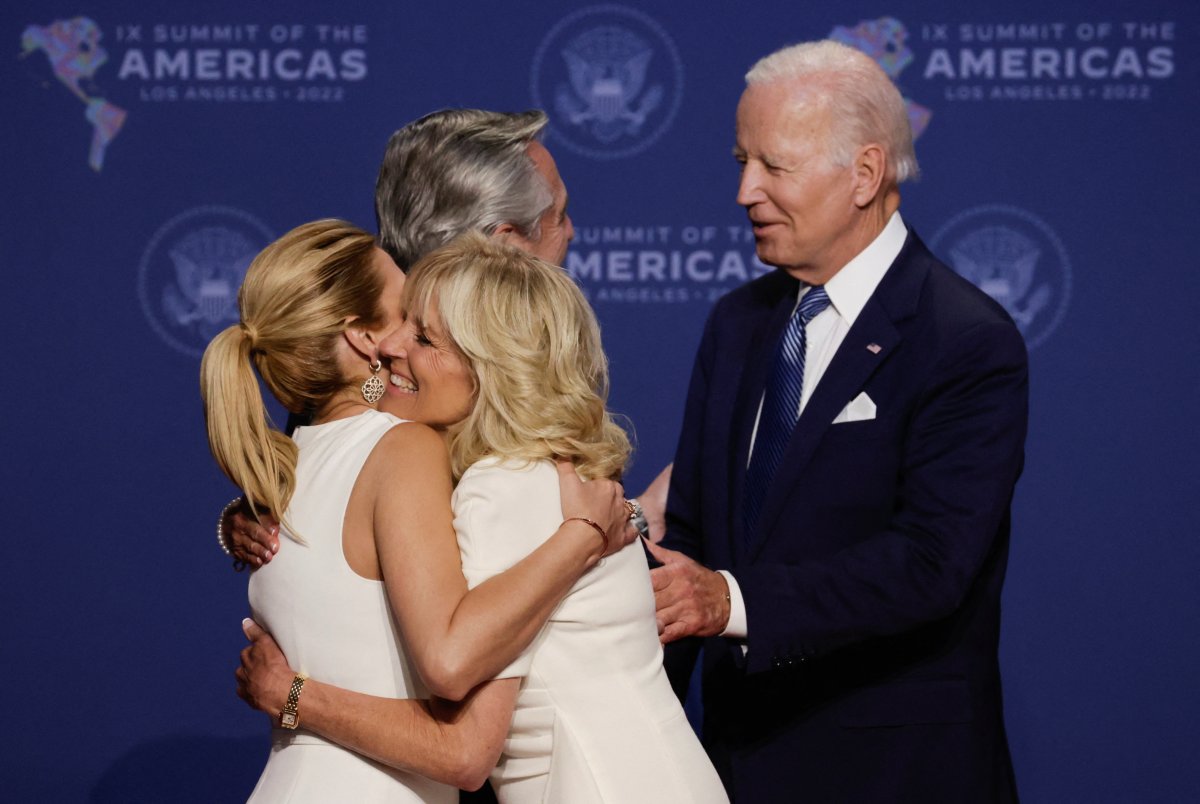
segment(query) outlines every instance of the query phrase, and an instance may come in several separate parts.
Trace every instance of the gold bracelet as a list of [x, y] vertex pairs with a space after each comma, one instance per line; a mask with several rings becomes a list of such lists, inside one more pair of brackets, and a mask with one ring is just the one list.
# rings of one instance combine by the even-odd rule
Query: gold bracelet
[[563, 519], [563, 524], [572, 521], [579, 521], [585, 523], [593, 528], [601, 536], [604, 547], [606, 550], [608, 545], [606, 532], [598, 523], [588, 518], [580, 516], [574, 516]]
[[284, 707], [280, 715], [280, 724], [282, 728], [294, 730], [299, 726], [298, 707], [299, 697], [307, 677], [304, 673], [295, 673]]

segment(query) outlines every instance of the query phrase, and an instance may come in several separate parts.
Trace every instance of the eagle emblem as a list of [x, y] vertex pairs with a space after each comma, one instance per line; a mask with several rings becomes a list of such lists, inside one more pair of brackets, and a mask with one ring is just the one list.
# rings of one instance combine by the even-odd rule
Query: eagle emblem
[[607, 144], [615, 141], [624, 135], [637, 136], [649, 115], [662, 104], [664, 90], [660, 83], [645, 88], [647, 70], [654, 54], [646, 40], [627, 30], [616, 26], [602, 26], [585, 32], [571, 41], [561, 54], [567, 69], [569, 84], [559, 84], [555, 96], [555, 107], [560, 119], [574, 126], [586, 127], [597, 140]]

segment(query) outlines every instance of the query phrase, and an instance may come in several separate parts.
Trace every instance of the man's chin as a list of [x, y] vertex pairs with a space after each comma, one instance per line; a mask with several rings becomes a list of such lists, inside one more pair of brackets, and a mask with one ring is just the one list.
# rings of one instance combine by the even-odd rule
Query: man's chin
[[756, 254], [760, 262], [776, 270], [780, 270], [801, 281], [812, 284], [812, 271], [794, 267], [794, 262], [790, 261], [787, 255], [782, 254], [777, 250], [766, 247], [761, 242], [756, 249]]
[[773, 248], [773, 244], [765, 240], [759, 240], [756, 244], [756, 255], [762, 263], [773, 268], [777, 268], [782, 267], [781, 256], [777, 249]]

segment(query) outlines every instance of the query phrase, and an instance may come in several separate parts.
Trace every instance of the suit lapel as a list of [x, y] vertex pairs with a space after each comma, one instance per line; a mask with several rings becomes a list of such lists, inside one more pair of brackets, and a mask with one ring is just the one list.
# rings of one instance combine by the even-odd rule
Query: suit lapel
[[793, 431], [779, 469], [765, 498], [758, 531], [749, 549], [748, 559], [754, 558], [777, 523], [788, 497], [808, 466], [823, 436], [837, 415], [863, 388], [869, 378], [896, 350], [903, 339], [897, 323], [913, 315], [927, 271], [928, 252], [911, 230], [904, 247], [870, 298], [843, 341], [812, 395]]
[[[872, 374], [889, 358], [901, 340], [901, 336], [880, 305], [869, 301], [844, 340], [811, 396], [792, 434], [778, 470], [764, 501], [758, 537], [751, 549], [751, 557], [758, 552], [763, 540], [760, 536], [771, 531], [792, 488], [810, 462], [822, 437], [836, 416], [861, 390]], [[873, 345], [880, 347], [877, 352], [866, 347]]]

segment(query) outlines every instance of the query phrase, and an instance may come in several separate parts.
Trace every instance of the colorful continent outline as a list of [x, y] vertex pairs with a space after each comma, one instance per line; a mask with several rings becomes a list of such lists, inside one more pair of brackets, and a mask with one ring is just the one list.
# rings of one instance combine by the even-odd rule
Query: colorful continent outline
[[107, 60], [107, 52], [98, 44], [103, 34], [94, 21], [86, 17], [78, 17], [67, 20], [58, 20], [45, 27], [29, 25], [22, 34], [22, 56], [26, 56], [36, 50], [41, 50], [49, 61], [55, 77], [85, 104], [85, 117], [93, 127], [93, 135], [89, 150], [89, 166], [98, 173], [102, 168], [107, 146], [114, 140], [126, 120], [127, 112], [103, 98], [90, 96], [80, 85], [82, 80], [92, 78], [96, 72]]

